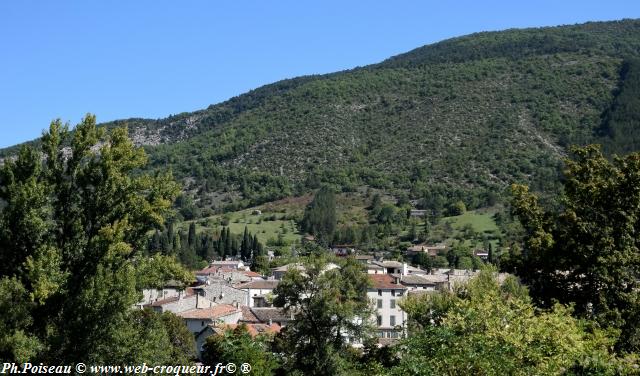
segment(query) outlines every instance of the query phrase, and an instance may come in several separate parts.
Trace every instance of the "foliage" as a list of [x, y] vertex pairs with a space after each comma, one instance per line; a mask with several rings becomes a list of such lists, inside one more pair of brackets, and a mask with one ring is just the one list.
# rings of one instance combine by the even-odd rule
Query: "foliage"
[[574, 160], [566, 160], [564, 193], [561, 198], [562, 208], [556, 211], [543, 208], [526, 186], [513, 185], [513, 210], [522, 223], [526, 231], [524, 246], [517, 268], [518, 272], [531, 287], [533, 295], [542, 305], [550, 305], [555, 300], [565, 303], [575, 303], [576, 313], [586, 317], [594, 318], [604, 326], [611, 326], [623, 329], [619, 344], [624, 349], [637, 351], [640, 340], [635, 329], [639, 304], [640, 251], [637, 233], [640, 229], [640, 153], [632, 154], [609, 161], [601, 153], [597, 145], [573, 149]]
[[203, 364], [214, 367], [219, 363], [225, 364], [232, 363], [238, 365], [248, 362], [251, 366], [251, 375], [261, 376], [262, 375], [267, 376], [272, 375], [275, 370], [279, 365], [276, 356], [269, 351], [270, 342], [270, 338], [264, 335], [259, 335], [253, 338], [248, 331], [245, 324], [241, 324], [233, 330], [229, 329], [222, 335], [213, 335], [207, 338], [204, 347], [202, 355], [203, 360]]
[[610, 350], [614, 341], [612, 334], [587, 323], [571, 318], [571, 309], [556, 304], [550, 311], [537, 311], [526, 293], [513, 279], [506, 285], [499, 286], [493, 270], [485, 270], [466, 285], [457, 287], [455, 291], [409, 298], [400, 304], [411, 319], [411, 336], [397, 347], [401, 362], [391, 370], [390, 375], [476, 374], [484, 375], [622, 374], [632, 372], [632, 364], [613, 355]]
[[368, 283], [367, 275], [362, 271], [362, 265], [351, 259], [336, 261], [341, 265], [337, 268], [331, 268], [326, 257], [322, 255], [311, 254], [302, 265], [304, 270], [293, 268], [287, 272], [274, 292], [274, 305], [283, 308], [286, 313], [294, 315], [295, 320], [281, 331], [281, 350], [286, 352], [284, 368], [289, 372], [298, 372], [308, 375], [342, 374], [351, 367], [350, 360], [345, 352], [349, 345], [346, 340], [350, 338], [362, 339], [368, 336], [372, 308], [366, 294]]
[[[174, 330], [154, 312], [132, 311], [132, 306], [140, 299], [139, 288], [143, 285], [157, 283], [159, 278], [190, 279], [183, 269], [173, 265], [168, 272], [153, 269], [173, 264], [171, 259], [141, 260], [148, 231], [161, 225], [179, 189], [169, 174], [148, 175], [140, 172], [147, 160], [143, 149], [134, 147], [124, 128], [117, 128], [107, 134], [95, 125], [95, 117], [87, 115], [71, 134], [59, 121], [52, 122], [48, 132], [43, 135], [38, 151], [30, 147], [22, 147], [16, 160], [6, 160], [0, 174], [0, 198], [3, 203], [0, 220], [0, 358], [9, 361], [39, 361], [71, 364], [78, 361], [117, 364], [169, 362], [183, 351], [176, 348], [172, 339], [188, 340], [189, 336]], [[63, 145], [69, 145], [68, 153], [63, 150]]]
[[301, 226], [303, 230], [316, 236], [318, 241], [323, 244], [328, 245], [333, 237], [336, 225], [336, 219], [335, 198], [334, 193], [327, 185], [318, 190], [313, 200], [307, 207], [305, 211]]

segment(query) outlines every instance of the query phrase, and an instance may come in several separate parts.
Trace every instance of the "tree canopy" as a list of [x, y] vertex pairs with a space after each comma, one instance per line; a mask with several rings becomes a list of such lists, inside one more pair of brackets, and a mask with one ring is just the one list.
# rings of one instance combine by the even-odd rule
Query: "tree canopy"
[[[17, 361], [42, 361], [51, 363], [98, 362], [117, 364], [136, 362], [162, 363], [176, 360], [176, 354], [182, 354], [180, 359], [188, 361], [189, 353], [175, 350], [191, 337], [175, 327], [175, 320], [151, 312], [133, 311], [132, 307], [141, 297], [139, 290], [142, 285], [155, 285], [159, 278], [169, 277], [188, 282], [193, 278], [170, 259], [145, 260], [141, 257], [149, 230], [161, 227], [179, 188], [169, 174], [139, 174], [147, 160], [143, 149], [134, 147], [125, 128], [117, 128], [108, 133], [95, 125], [95, 116], [87, 115], [70, 136], [67, 126], [56, 120], [43, 135], [39, 150], [24, 146], [15, 160], [6, 160], [0, 174], [0, 359]], [[154, 268], [159, 265], [168, 266], [170, 276]]]
[[274, 305], [283, 308], [287, 314], [292, 314], [295, 320], [284, 328], [281, 335], [281, 347], [286, 353], [284, 368], [289, 372], [296, 372], [307, 375], [343, 374], [350, 366], [346, 354], [348, 347], [347, 338], [363, 339], [369, 336], [370, 321], [372, 316], [372, 308], [365, 292], [369, 282], [366, 274], [362, 272], [362, 267], [357, 261], [350, 259], [341, 262], [339, 267], [331, 268], [324, 255], [312, 255], [302, 264], [302, 268], [291, 268], [274, 291]]
[[410, 319], [410, 336], [395, 348], [400, 357], [400, 363], [390, 371], [390, 375], [458, 375], [463, 374], [486, 375], [518, 375], [593, 374], [625, 374], [632, 371], [631, 363], [616, 357], [611, 350], [615, 337], [609, 333], [572, 317], [568, 307], [557, 305], [546, 311], [539, 311], [532, 303], [525, 289], [511, 276], [501, 285], [496, 278], [494, 271], [490, 269], [482, 272], [467, 284], [458, 286], [454, 291], [406, 298], [401, 304]]
[[640, 248], [640, 152], [607, 160], [596, 145], [573, 149], [574, 159], [566, 161], [564, 193], [559, 200], [561, 207], [555, 210], [544, 208], [526, 186], [513, 185], [513, 213], [518, 216], [526, 231], [523, 252], [517, 261], [516, 270], [531, 287], [532, 295], [542, 306], [550, 306], [555, 301], [574, 304], [576, 313], [584, 317], [596, 319], [601, 325], [622, 329], [618, 348], [634, 351], [640, 350], [640, 334], [636, 328], [640, 315]]

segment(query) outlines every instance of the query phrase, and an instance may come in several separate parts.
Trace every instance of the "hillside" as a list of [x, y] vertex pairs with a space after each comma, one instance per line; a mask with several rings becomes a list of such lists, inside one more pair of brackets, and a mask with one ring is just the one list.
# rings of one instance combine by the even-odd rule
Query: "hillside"
[[[570, 26], [478, 33], [425, 46], [374, 65], [327, 75], [296, 78], [268, 85], [200, 111], [185, 113], [158, 120], [132, 119], [104, 124], [109, 127], [127, 123], [136, 142], [147, 147], [153, 169], [171, 168], [201, 208], [241, 208], [307, 192], [327, 182], [346, 192], [363, 187], [379, 188], [395, 196], [406, 195], [425, 204], [438, 195], [448, 202], [463, 199], [469, 208], [491, 205], [511, 182], [525, 182], [542, 191], [557, 190], [559, 169], [570, 144], [604, 143], [609, 152], [633, 150], [635, 133], [633, 113], [640, 67], [634, 58], [640, 55], [640, 20], [627, 20]], [[15, 154], [15, 147], [0, 151], [0, 157]]]

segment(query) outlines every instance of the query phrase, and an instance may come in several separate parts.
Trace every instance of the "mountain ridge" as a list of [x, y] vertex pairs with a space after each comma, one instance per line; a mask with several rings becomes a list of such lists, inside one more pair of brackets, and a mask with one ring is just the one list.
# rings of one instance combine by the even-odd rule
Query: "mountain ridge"
[[[565, 26], [521, 29], [475, 33], [423, 46], [375, 64], [329, 74], [305, 76], [274, 82], [198, 111], [182, 113], [162, 119], [127, 119], [102, 124], [107, 127], [127, 124], [136, 143], [145, 146], [150, 156], [152, 169], [172, 168], [201, 207], [218, 208], [227, 205], [245, 206], [306, 192], [325, 182], [346, 191], [366, 186], [419, 198], [441, 193], [449, 200], [464, 199], [469, 207], [483, 206], [492, 192], [501, 192], [510, 182], [525, 182], [542, 191], [557, 190], [562, 158], [567, 154], [567, 145], [609, 141], [596, 133], [621, 86], [620, 69], [626, 60], [640, 56], [640, 20], [622, 20]], [[0, 158], [16, 151], [14, 147], [0, 151]]]

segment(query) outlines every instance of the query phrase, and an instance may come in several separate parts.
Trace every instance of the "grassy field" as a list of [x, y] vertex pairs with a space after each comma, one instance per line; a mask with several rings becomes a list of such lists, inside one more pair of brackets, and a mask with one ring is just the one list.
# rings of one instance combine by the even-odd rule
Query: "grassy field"
[[447, 217], [442, 220], [445, 221], [452, 221], [452, 227], [456, 230], [460, 230], [469, 225], [477, 232], [482, 233], [495, 231], [499, 230], [493, 219], [493, 212], [489, 211], [479, 212], [473, 211], [469, 211], [459, 216]]
[[[496, 213], [497, 208], [489, 208], [475, 211], [468, 211], [461, 215], [448, 217], [443, 218], [439, 223], [441, 230], [448, 222], [453, 230], [449, 237], [444, 241], [450, 245], [464, 238], [464, 244], [473, 248], [484, 248], [484, 239], [487, 238], [494, 248], [498, 246], [498, 241], [496, 237], [500, 231], [492, 216]], [[469, 231], [471, 228], [475, 236], [470, 236]]]
[[[228, 226], [231, 232], [237, 234], [243, 234], [245, 226], [251, 234], [257, 234], [258, 238], [261, 243], [266, 244], [269, 239], [277, 239], [280, 233], [286, 242], [292, 243], [300, 240], [300, 234], [293, 220], [284, 218], [286, 214], [275, 212], [262, 212], [262, 214], [252, 214], [255, 209], [247, 209], [245, 210], [207, 217], [196, 221], [196, 232], [211, 231], [224, 227], [224, 223], [228, 221]], [[182, 228], [186, 229], [192, 221], [186, 221], [181, 224]]]

